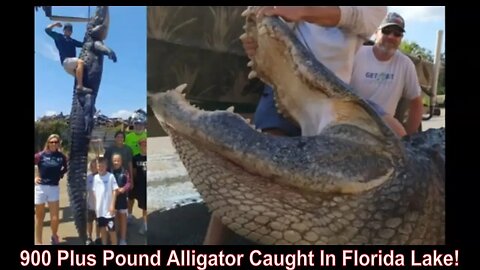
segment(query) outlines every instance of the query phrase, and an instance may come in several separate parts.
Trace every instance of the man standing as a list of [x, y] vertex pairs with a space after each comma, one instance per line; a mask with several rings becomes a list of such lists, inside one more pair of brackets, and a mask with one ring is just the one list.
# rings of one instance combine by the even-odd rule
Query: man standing
[[54, 41], [57, 48], [59, 52], [60, 61], [66, 72], [76, 77], [77, 81], [76, 92], [92, 93], [92, 90], [83, 86], [83, 79], [84, 61], [76, 57], [76, 47], [83, 47], [83, 42], [71, 38], [73, 31], [73, 27], [71, 23], [66, 23], [63, 28], [63, 35], [52, 30], [55, 27], [60, 27], [63, 25], [59, 22], [55, 22], [46, 27], [45, 31]]
[[421, 123], [423, 112], [423, 104], [421, 96], [421, 90], [416, 73], [415, 66], [409, 58], [398, 50], [405, 32], [405, 21], [398, 13], [389, 13], [382, 22], [376, 32], [376, 40], [374, 46], [364, 46], [360, 48], [355, 58], [352, 76], [351, 85], [358, 95], [377, 104], [391, 117], [395, 114], [396, 107], [401, 97], [404, 97], [410, 101], [408, 118], [405, 129], [406, 134], [411, 134], [417, 131]]

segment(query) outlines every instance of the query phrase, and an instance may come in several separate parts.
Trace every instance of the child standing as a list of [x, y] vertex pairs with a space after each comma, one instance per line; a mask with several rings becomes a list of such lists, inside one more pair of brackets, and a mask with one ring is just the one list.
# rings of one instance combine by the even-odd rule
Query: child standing
[[146, 188], [147, 158], [146, 154], [147, 148], [147, 138], [141, 138], [138, 142], [138, 144], [141, 152], [133, 157], [134, 179], [134, 186], [131, 193], [133, 198], [137, 199], [138, 203], [138, 207], [142, 209], [143, 223], [140, 228], [139, 231], [140, 234], [145, 234], [147, 230], [147, 217], [146, 194]]
[[[86, 241], [86, 245], [90, 245], [93, 244], [92, 240], [93, 222], [96, 218], [95, 209], [95, 200], [93, 188], [94, 176], [98, 173], [97, 167], [97, 163], [96, 158], [89, 163], [90, 174], [87, 175], [87, 235], [88, 237]], [[95, 228], [96, 239], [95, 241], [96, 243], [101, 242], [98, 224], [97, 222]]]
[[118, 153], [114, 153], [112, 156], [112, 166], [113, 164], [112, 172], [115, 177], [117, 183], [119, 188], [117, 194], [115, 208], [117, 212], [116, 223], [118, 226], [120, 238], [119, 245], [127, 245], [126, 237], [127, 239], [127, 220], [128, 206], [127, 193], [130, 189], [132, 182], [129, 172], [122, 165], [122, 155]]
[[102, 242], [103, 245], [107, 245], [109, 236], [112, 245], [117, 245], [117, 240], [114, 221], [115, 213], [116, 194], [118, 190], [118, 186], [113, 174], [107, 172], [107, 159], [100, 157], [97, 163], [97, 167], [98, 173], [94, 176], [93, 187], [95, 202], [95, 209]]

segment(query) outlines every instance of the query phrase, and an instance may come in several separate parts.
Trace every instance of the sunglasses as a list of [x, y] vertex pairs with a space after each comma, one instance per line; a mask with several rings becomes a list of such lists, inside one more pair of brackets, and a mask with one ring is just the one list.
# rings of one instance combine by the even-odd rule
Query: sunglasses
[[392, 34], [396, 37], [403, 37], [403, 33], [401, 31], [392, 29], [390, 28], [384, 28], [381, 30], [383, 35], [387, 35], [387, 36], [391, 34]]
[[56, 141], [50, 141], [49, 144], [57, 144], [60, 142]]

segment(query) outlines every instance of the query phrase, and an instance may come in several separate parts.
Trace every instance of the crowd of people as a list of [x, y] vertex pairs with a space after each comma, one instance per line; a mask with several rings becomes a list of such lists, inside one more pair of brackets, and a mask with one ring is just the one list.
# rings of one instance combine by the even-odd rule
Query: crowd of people
[[[87, 179], [87, 239], [85, 245], [98, 244], [127, 245], [127, 231], [134, 218], [132, 212], [135, 200], [142, 212], [142, 221], [137, 232], [142, 235], [146, 235], [147, 227], [146, 181], [146, 157], [147, 145], [146, 114], [142, 111], [138, 111], [131, 117], [134, 129], [126, 137], [123, 131], [116, 131], [114, 144], [107, 148], [103, 154], [90, 161]], [[35, 224], [36, 235], [35, 244], [39, 245], [43, 244], [42, 240], [43, 224], [45, 213], [45, 205], [47, 202], [50, 214], [50, 224], [52, 232], [51, 241], [53, 245], [59, 244], [60, 240], [58, 235], [59, 219], [59, 182], [68, 170], [67, 158], [60, 150], [61, 140], [59, 135], [53, 134], [48, 137], [43, 150], [35, 154], [35, 164], [38, 168], [35, 178], [35, 210], [36, 220]], [[95, 226], [95, 237], [92, 236]]]

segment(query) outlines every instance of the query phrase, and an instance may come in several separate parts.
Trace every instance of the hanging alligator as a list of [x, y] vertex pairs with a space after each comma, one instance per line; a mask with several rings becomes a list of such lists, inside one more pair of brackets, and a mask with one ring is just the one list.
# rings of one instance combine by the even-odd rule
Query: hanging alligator
[[351, 89], [322, 64], [312, 57], [286, 24], [278, 17], [265, 17], [258, 21], [248, 8], [243, 15], [247, 17], [246, 34], [259, 42], [255, 58], [248, 64], [253, 70], [248, 77], [256, 77], [273, 86], [278, 110], [301, 127], [303, 136], [295, 137], [274, 136], [256, 131], [247, 120], [234, 112], [233, 107], [223, 111], [205, 111], [190, 105], [182, 92], [186, 85], [180, 85], [176, 89], [150, 96], [150, 103], [155, 115], [170, 137], [193, 182], [208, 208], [232, 231], [252, 241], [262, 244], [441, 244], [445, 242], [445, 202], [444, 198], [445, 170], [445, 129], [432, 130], [398, 139], [366, 102], [354, 94]]
[[116, 56], [114, 52], [103, 43], [107, 36], [109, 27], [109, 10], [108, 6], [97, 6], [95, 14], [88, 23], [84, 39], [84, 43], [79, 58], [84, 61], [84, 71], [83, 82], [84, 86], [92, 90], [78, 93], [74, 90], [77, 83], [75, 80], [73, 87], [73, 99], [70, 120], [71, 146], [69, 160], [68, 187], [68, 192], [70, 200], [70, 205], [72, 209], [76, 228], [79, 235], [83, 242], [86, 240], [86, 177], [88, 157], [89, 140], [94, 124], [95, 102], [101, 81], [103, 69], [103, 58], [106, 55], [116, 63]]

